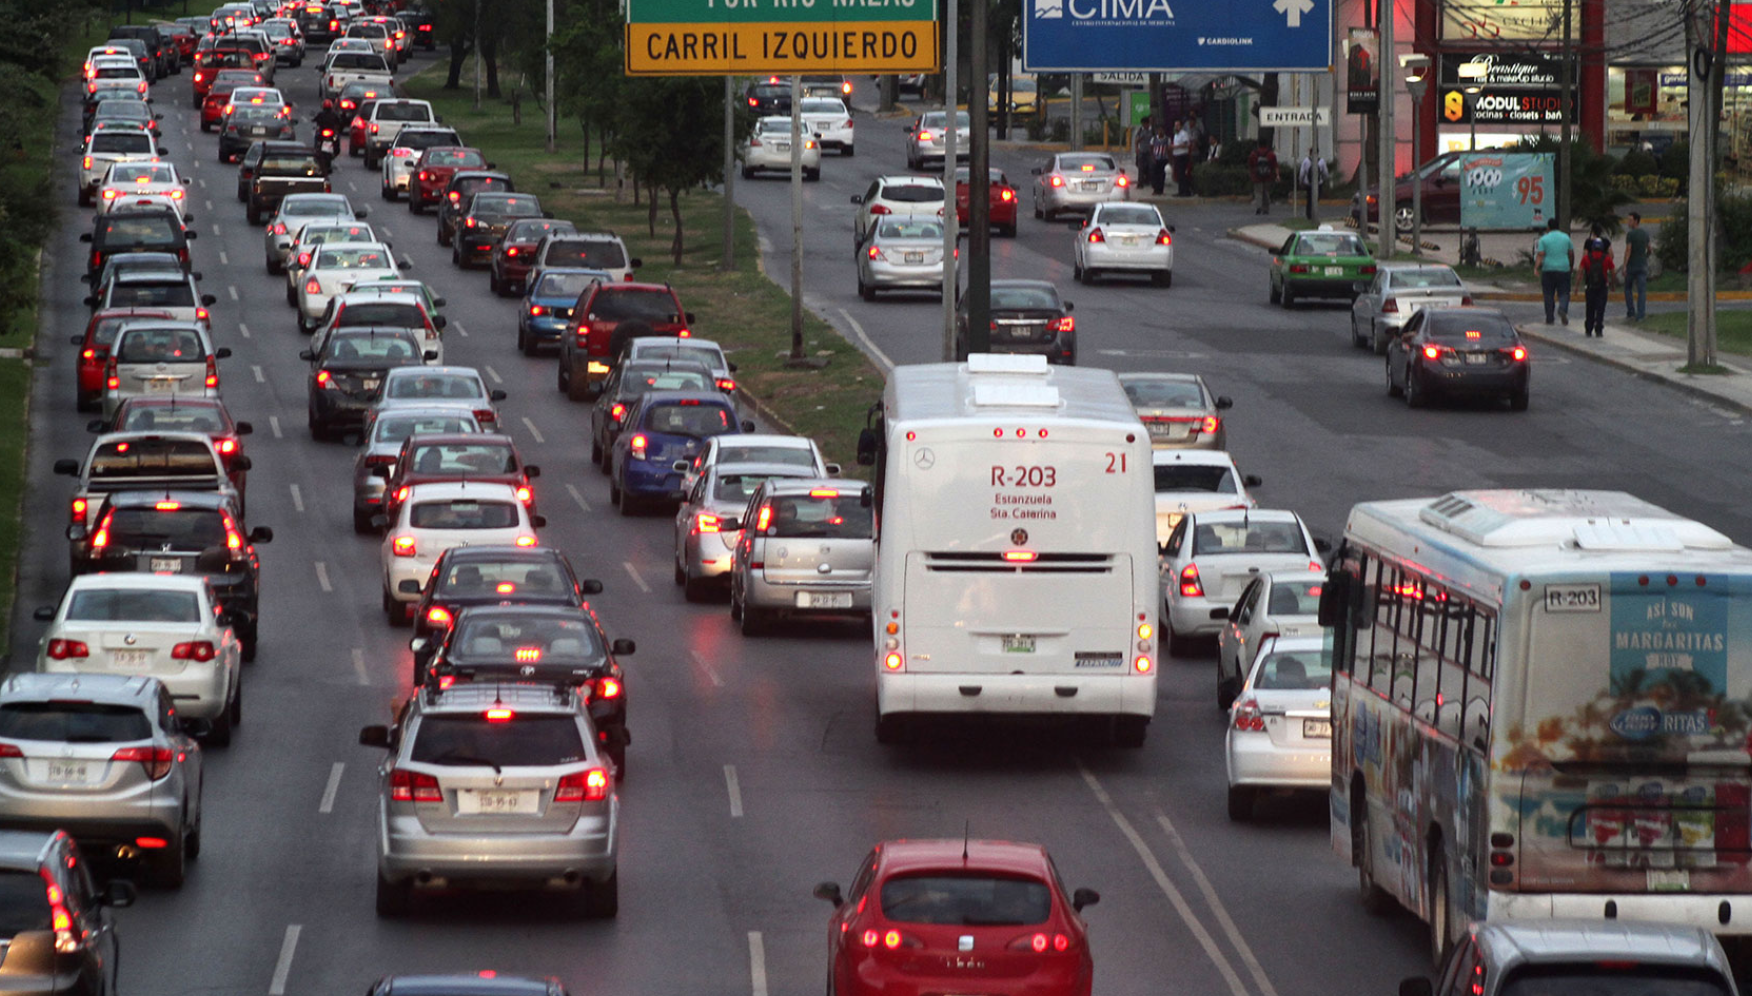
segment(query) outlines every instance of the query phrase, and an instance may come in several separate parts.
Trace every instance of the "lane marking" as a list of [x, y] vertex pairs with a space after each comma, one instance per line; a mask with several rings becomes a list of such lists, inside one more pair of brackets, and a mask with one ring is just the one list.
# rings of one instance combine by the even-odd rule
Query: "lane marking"
[[1181, 836], [1166, 815], [1158, 811], [1155, 818], [1196, 883], [1224, 932], [1239, 955], [1263, 996], [1277, 996], [1277, 992], [1207, 877], [1192, 855]]
[[698, 652], [694, 650], [691, 654], [697, 667], [701, 669], [715, 687], [724, 687], [724, 682], [708, 661]]
[[565, 485], [567, 491], [582, 511], [587, 513], [591, 511], [591, 507], [574, 485], [569, 483]]
[[1239, 976], [1183, 895], [1168, 877], [1157, 858], [1131, 823], [1115, 805], [1107, 792], [1091, 771], [1079, 759], [1078, 770], [1094, 795], [1135, 851], [1153, 879], [1224, 979], [1233, 996], [1250, 996]]
[[460, 322], [452, 322], [449, 327], [454, 329], [463, 337], [469, 337], [468, 331], [464, 328]]
[[283, 996], [298, 940], [302, 929], [302, 925], [290, 924], [287, 929], [268, 991], [269, 996]]
[[891, 371], [894, 367], [894, 363], [869, 337], [859, 322], [845, 308], [839, 308], [840, 313], [851, 325], [858, 338], [875, 356], [884, 368]]
[[767, 976], [762, 935], [759, 931], [749, 931], [748, 936], [752, 996], [768, 996]]
[[361, 686], [368, 686], [370, 682], [369, 672], [366, 665], [364, 652], [363, 648], [353, 648], [352, 653], [352, 659], [358, 681]]
[[227, 289], [229, 297], [234, 301], [239, 301], [239, 295], [235, 285], [228, 285]]
[[229, 260], [228, 255], [223, 249], [219, 253], [220, 261], [222, 265], [229, 265]]
[[210, 199], [204, 201], [206, 211], [211, 211], [215, 210], [213, 203]]
[[207, 183], [204, 177], [205, 176], [197, 178], [199, 186], [203, 188], [203, 189], [207, 187]]
[[278, 418], [274, 415], [270, 415], [269, 422], [272, 434], [277, 439], [283, 438], [282, 430]]
[[221, 236], [221, 226], [216, 222], [212, 222], [211, 227], [212, 231], [215, 236]]
[[326, 562], [318, 561], [314, 564], [320, 588], [324, 593], [331, 593], [333, 589], [328, 574]]
[[503, 381], [500, 375], [495, 371], [493, 367], [489, 365], [484, 368], [486, 373], [495, 384], [502, 384]]
[[636, 568], [632, 562], [623, 562], [623, 566], [631, 578], [640, 590], [648, 594], [653, 591], [640, 575]]
[[251, 334], [246, 323], [238, 322], [238, 329], [242, 338], [251, 338]]
[[294, 483], [289, 485], [293, 503], [296, 511], [303, 514], [305, 507], [300, 488], [298, 484]]
[[338, 790], [345, 767], [344, 762], [335, 762], [331, 768], [331, 772], [319, 805], [319, 814], [328, 814], [332, 812]]
[[723, 766], [729, 800], [730, 814], [732, 818], [740, 818], [744, 815], [738, 777], [734, 765], [727, 764]]
[[265, 383], [265, 376], [262, 369], [259, 365], [251, 365], [251, 369], [255, 382], [260, 383]]
[[546, 443], [542, 434], [529, 417], [524, 416], [520, 419], [527, 428], [535, 442], [539, 444]]

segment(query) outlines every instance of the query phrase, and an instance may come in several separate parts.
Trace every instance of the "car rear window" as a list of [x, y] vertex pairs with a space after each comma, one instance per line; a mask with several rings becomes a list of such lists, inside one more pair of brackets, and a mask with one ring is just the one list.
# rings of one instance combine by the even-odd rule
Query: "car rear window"
[[420, 398], [439, 399], [477, 399], [486, 397], [481, 383], [476, 376], [457, 374], [436, 374], [423, 372], [416, 376], [399, 377], [392, 380], [388, 388], [388, 397], [396, 399]]
[[941, 239], [943, 235], [942, 226], [935, 222], [903, 220], [885, 221], [879, 228], [879, 236], [885, 239]]
[[801, 109], [804, 114], [835, 114], [849, 116], [843, 103], [836, 99], [804, 99]]
[[392, 268], [393, 264], [388, 254], [378, 248], [335, 247], [323, 249], [313, 264], [313, 269], [381, 269]]
[[[395, 102], [384, 102], [377, 106], [375, 117], [377, 121], [416, 122], [426, 122], [433, 120], [431, 108], [423, 104]], [[380, 34], [384, 29], [380, 26], [376, 26]]]
[[155, 622], [194, 623], [200, 621], [199, 602], [194, 592], [138, 589], [100, 589], [94, 588], [74, 592], [65, 619], [70, 622]]
[[[677, 319], [679, 310], [673, 294], [665, 289], [631, 289], [606, 286], [593, 297], [588, 306], [590, 312], [595, 318], [606, 321], [640, 320], [650, 323], [668, 323]], [[617, 264], [604, 263], [605, 267]]]
[[1201, 556], [1240, 553], [1283, 553], [1310, 554], [1300, 528], [1295, 522], [1275, 521], [1254, 521], [1243, 520], [1209, 523], [1199, 522], [1195, 530], [1193, 556]]
[[110, 67], [101, 67], [94, 70], [91, 78], [98, 79], [140, 79], [140, 73], [135, 67], [127, 66], [112, 66]]
[[898, 203], [924, 203], [944, 201], [944, 193], [941, 186], [928, 184], [887, 184], [881, 192], [880, 199]]
[[887, 879], [879, 891], [883, 914], [889, 920], [905, 923], [966, 926], [1018, 926], [1042, 923], [1051, 915], [1051, 891], [1043, 881], [1020, 877], [969, 875], [909, 875]]
[[[526, 242], [536, 242], [550, 232], [572, 230], [572, 223], [542, 218], [526, 218], [512, 223], [505, 236], [505, 241]], [[572, 292], [574, 296], [583, 289], [581, 285]]]
[[630, 371], [623, 376], [618, 397], [623, 398], [637, 397], [653, 390], [707, 390], [713, 387], [711, 379], [697, 371], [683, 370], [668, 370], [661, 368], [653, 368], [641, 371]]
[[517, 472], [517, 462], [514, 450], [506, 443], [483, 443], [477, 444], [447, 443], [414, 446], [410, 455], [413, 473], [428, 474], [460, 473], [503, 474]]
[[1393, 290], [1443, 288], [1458, 288], [1463, 286], [1459, 276], [1452, 271], [1444, 269], [1423, 269], [1390, 271], [1389, 282]]
[[422, 352], [402, 334], [386, 333], [382, 335], [357, 334], [333, 336], [327, 359], [344, 362], [376, 361], [395, 362], [418, 360]]
[[1327, 234], [1302, 235], [1296, 247], [1296, 254], [1311, 255], [1366, 256], [1370, 254], [1357, 236], [1348, 234]]
[[1504, 319], [1493, 316], [1443, 315], [1431, 314], [1428, 323], [1428, 335], [1434, 340], [1459, 346], [1502, 348], [1514, 345], [1519, 341], [1513, 326]]
[[564, 239], [551, 242], [542, 262], [549, 266], [574, 266], [584, 268], [611, 270], [626, 267], [626, 255], [617, 241], [604, 239]]
[[1055, 292], [1045, 287], [993, 287], [990, 292], [991, 298], [990, 307], [994, 309], [1007, 310], [1021, 309], [1030, 310], [1046, 310], [1057, 311], [1060, 307], [1059, 300]]
[[[927, 128], [939, 128], [943, 127], [947, 119], [945, 111], [937, 111], [924, 114], [922, 118], [922, 125]], [[957, 111], [956, 122], [958, 127], [969, 127], [971, 118], [968, 111]]]
[[389, 70], [383, 58], [374, 53], [358, 52], [342, 52], [335, 55], [329, 64], [330, 70], [372, 70], [388, 73]]
[[443, 150], [426, 153], [422, 161], [424, 165], [453, 167], [479, 167], [485, 165], [485, 161], [480, 153], [470, 150]]
[[91, 478], [116, 479], [140, 477], [211, 475], [216, 471], [212, 450], [208, 444], [193, 440], [149, 438], [105, 442], [98, 445], [92, 459]]
[[708, 437], [736, 431], [734, 414], [722, 405], [665, 403], [651, 407], [643, 423], [646, 429], [657, 432], [698, 437]]
[[1272, 583], [1266, 612], [1274, 616], [1317, 615], [1323, 584], [1321, 580], [1288, 582], [1278, 581]]
[[717, 460], [723, 463], [746, 462], [775, 463], [812, 468], [816, 466], [813, 451], [807, 447], [785, 446], [766, 444], [741, 445], [726, 443], [720, 443], [717, 452]]
[[1500, 996], [1644, 996], [1653, 992], [1665, 996], [1726, 996], [1730, 991], [1724, 980], [1713, 970], [1671, 964], [1639, 965], [1630, 960], [1615, 959], [1598, 963], [1584, 964], [1533, 965], [1514, 971], [1500, 988]]
[[[119, 363], [164, 363], [193, 362], [204, 360], [207, 354], [200, 335], [191, 329], [167, 328], [136, 328], [127, 329], [117, 344], [115, 357]], [[166, 303], [159, 300], [148, 303]]]
[[[125, 705], [88, 702], [16, 702], [0, 705], [0, 738], [71, 743], [95, 743], [124, 742], [151, 739], [152, 729], [149, 720], [140, 709]], [[13, 873], [0, 873], [0, 910], [8, 911], [0, 916], [0, 925], [4, 925], [16, 901], [13, 891]], [[42, 880], [33, 876], [37, 883], [37, 899], [42, 899]], [[12, 932], [0, 926], [0, 936]]]
[[352, 212], [349, 204], [344, 197], [288, 198], [283, 202], [279, 214], [287, 216], [350, 216]]
[[[47, 900], [46, 885], [43, 878], [35, 871], [0, 870], [0, 938], [8, 939], [27, 931], [49, 930], [52, 926], [52, 912]], [[13, 710], [32, 707], [36, 704], [19, 703], [0, 706], [0, 736], [18, 736], [7, 732], [9, 725], [8, 716]]]
[[[1267, 655], [1259, 662], [1253, 676], [1253, 688], [1265, 690], [1315, 690], [1329, 688], [1331, 684], [1330, 660], [1318, 650], [1292, 652], [1274, 652]], [[1588, 990], [1589, 996], [1594, 993]]]
[[470, 177], [452, 183], [452, 191], [458, 194], [460, 202], [467, 203], [472, 195], [478, 193], [486, 191], [508, 191], [512, 189], [512, 184], [507, 180], [496, 177]]
[[1121, 383], [1128, 398], [1135, 407], [1164, 408], [1204, 408], [1206, 403], [1202, 389], [1192, 381], [1128, 380]]
[[509, 657], [523, 663], [591, 663], [602, 659], [606, 654], [595, 627], [582, 619], [530, 615], [481, 617], [477, 612], [460, 622], [458, 633], [450, 645], [459, 657], [477, 660]]
[[282, 109], [266, 105], [245, 104], [236, 106], [227, 124], [228, 127], [243, 125], [259, 125], [279, 119], [282, 115]]
[[422, 149], [456, 143], [459, 137], [456, 133], [425, 130], [404, 130], [397, 137], [395, 144], [397, 147]]
[[523, 594], [533, 596], [563, 594], [566, 590], [566, 584], [561, 573], [552, 565], [543, 561], [514, 560], [499, 562], [472, 561], [451, 565], [440, 582], [439, 594], [460, 597], [491, 593], [502, 595]]
[[569, 714], [522, 713], [507, 721], [491, 722], [482, 714], [436, 714], [425, 715], [418, 726], [410, 755], [412, 762], [439, 765], [516, 767], [545, 766], [577, 763], [587, 759], [577, 721]]
[[210, 433], [226, 432], [229, 428], [218, 409], [201, 405], [147, 405], [129, 407], [116, 427], [116, 431], [176, 431]]
[[535, 217], [540, 215], [542, 210], [535, 198], [526, 195], [504, 194], [480, 194], [471, 201], [470, 209], [473, 214], [506, 217]]
[[98, 224], [96, 242], [107, 246], [120, 244], [179, 246], [182, 240], [181, 228], [169, 213], [156, 215], [136, 215], [120, 217], [112, 216]]
[[206, 509], [159, 510], [154, 508], [124, 508], [115, 510], [106, 522], [111, 547], [134, 547], [177, 550], [201, 550], [226, 544], [227, 538], [223, 515], [216, 510]]
[[136, 282], [118, 282], [112, 289], [108, 303], [109, 307], [146, 307], [191, 308], [197, 306], [193, 289], [186, 281], [158, 283]]
[[516, 527], [519, 523], [517, 507], [510, 502], [482, 501], [471, 499], [450, 499], [438, 501], [424, 501], [414, 504], [410, 512], [410, 524], [416, 528], [439, 529], [502, 529]]
[[144, 183], [170, 183], [175, 182], [174, 170], [169, 165], [142, 163], [124, 163], [113, 166], [109, 175], [112, 181], [126, 181]]
[[416, 305], [404, 303], [376, 302], [377, 303], [349, 304], [338, 316], [338, 327], [384, 326], [414, 328], [424, 328], [425, 320], [420, 308]]
[[780, 475], [761, 473], [727, 473], [718, 476], [712, 491], [712, 498], [717, 501], [743, 503], [751, 498], [760, 485]]
[[1099, 212], [1099, 222], [1106, 224], [1136, 225], [1143, 226], [1161, 226], [1161, 218], [1153, 208], [1137, 205], [1104, 206]]
[[1173, 464], [1154, 466], [1154, 488], [1156, 492], [1204, 492], [1234, 494], [1238, 492], [1238, 485], [1231, 468], [1218, 465], [1202, 465]]
[[1068, 172], [1110, 172], [1116, 169], [1115, 161], [1111, 157], [1102, 155], [1061, 155], [1058, 160], [1060, 170]]
[[91, 153], [109, 153], [128, 154], [153, 152], [152, 138], [144, 133], [117, 131], [115, 132], [100, 132], [92, 137], [90, 149]]
[[721, 370], [726, 368], [725, 360], [721, 352], [714, 348], [663, 344], [642, 344], [634, 352], [637, 359], [686, 361], [700, 364], [710, 370]]
[[873, 534], [873, 508], [863, 506], [858, 491], [823, 488], [820, 494], [775, 497], [770, 503], [772, 518], [767, 534], [778, 537], [835, 538], [870, 538]]
[[376, 420], [374, 442], [382, 443], [403, 441], [412, 435], [420, 433], [432, 434], [443, 433], [470, 433], [478, 431], [478, 427], [472, 418], [457, 416], [419, 415], [410, 416], [382, 415]]

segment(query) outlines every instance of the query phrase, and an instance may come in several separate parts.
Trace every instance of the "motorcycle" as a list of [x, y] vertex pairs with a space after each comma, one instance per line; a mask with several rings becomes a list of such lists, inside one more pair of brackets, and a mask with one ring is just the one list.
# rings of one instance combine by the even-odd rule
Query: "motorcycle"
[[341, 140], [339, 127], [318, 127], [316, 136], [315, 147], [319, 153], [326, 152], [330, 158], [338, 158], [340, 154]]

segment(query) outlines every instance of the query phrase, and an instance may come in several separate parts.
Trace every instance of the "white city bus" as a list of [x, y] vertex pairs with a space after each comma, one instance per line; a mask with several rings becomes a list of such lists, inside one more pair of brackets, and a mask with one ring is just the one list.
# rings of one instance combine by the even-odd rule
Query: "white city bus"
[[1373, 502], [1354, 506], [1322, 599], [1322, 622], [1333, 627], [1331, 831], [1333, 848], [1353, 861], [1365, 905], [1376, 912], [1395, 900], [1427, 920], [1437, 958], [1472, 919], [1620, 918], [1688, 923], [1725, 935], [1752, 935], [1752, 553], [1718, 532], [1622, 492], [1530, 490], [1455, 492], [1439, 498]]
[[1155, 616], [1159, 590], [1150, 440], [1112, 371], [1048, 366], [1042, 356], [974, 354], [965, 363], [904, 366], [891, 372], [880, 409], [883, 424], [860, 438], [860, 462], [875, 464], [878, 542], [873, 597], [878, 741], [894, 742], [922, 716], [976, 713], [1099, 717], [1114, 743], [1140, 747], [1156, 701]]

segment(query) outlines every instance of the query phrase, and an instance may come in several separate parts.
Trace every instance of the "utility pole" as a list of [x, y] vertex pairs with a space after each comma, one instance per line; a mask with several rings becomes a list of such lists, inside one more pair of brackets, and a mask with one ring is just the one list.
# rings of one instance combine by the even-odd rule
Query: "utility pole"
[[1071, 151], [1082, 151], [1084, 142], [1083, 129], [1083, 93], [1084, 73], [1071, 73], [1070, 78], [1070, 124], [1069, 147]]
[[473, 103], [474, 110], [480, 110], [482, 105], [482, 60], [481, 37], [481, 10], [485, 0], [474, 0], [474, 32], [473, 36], [474, 60]]
[[553, 38], [555, 16], [554, 11], [555, 0], [546, 0], [546, 27], [544, 61], [545, 98], [546, 114], [546, 151], [551, 154], [556, 152], [556, 121], [554, 71]]
[[800, 75], [793, 75], [790, 80], [791, 102], [790, 126], [791, 160], [790, 166], [792, 243], [791, 264], [791, 344], [789, 360], [803, 359], [803, 276], [802, 272], [803, 190], [802, 148], [803, 136], [801, 105], [803, 97]]
[[1687, 93], [1690, 160], [1687, 203], [1688, 321], [1688, 366], [1716, 365], [1714, 216], [1713, 165], [1715, 160], [1714, 135], [1717, 118], [1715, 100], [1709, 88], [1715, 86], [1719, 69], [1711, 39], [1715, 19], [1710, 4], [1698, 3], [1686, 16], [1687, 66]]
[[1394, 50], [1395, 0], [1379, 0], [1381, 37], [1378, 109], [1380, 132], [1379, 176], [1377, 202], [1380, 235], [1377, 255], [1382, 261], [1390, 260], [1396, 247], [1396, 133], [1393, 113], [1397, 90], [1392, 67], [1398, 66]]
[[959, 285], [956, 250], [957, 244], [957, 225], [954, 218], [955, 168], [958, 140], [957, 111], [959, 43], [959, 0], [947, 0], [944, 69], [945, 86], [944, 103], [945, 114], [944, 145], [945, 152], [944, 175], [945, 191], [942, 258], [943, 360], [951, 362], [956, 361], [956, 295]]
[[1560, 142], [1556, 161], [1558, 198], [1557, 213], [1560, 229], [1567, 237], [1571, 224], [1571, 145], [1573, 138], [1571, 123], [1573, 112], [1574, 65], [1572, 59], [1572, 0], [1564, 0], [1562, 16], [1562, 40], [1560, 74]]
[[723, 170], [723, 231], [720, 270], [727, 272], [735, 269], [735, 237], [734, 233], [736, 213], [734, 198], [734, 188], [736, 168], [736, 150], [734, 146], [734, 116], [736, 112], [734, 85], [734, 77], [726, 75], [724, 81], [723, 141], [724, 147]]
[[[972, 87], [969, 100], [970, 136], [968, 231], [969, 260], [968, 264], [966, 345], [969, 353], [986, 352], [990, 347], [989, 307], [990, 299], [989, 147], [990, 139], [987, 105], [989, 86], [987, 70], [989, 42], [988, 31], [989, 0], [971, 0], [970, 33], [970, 71]], [[950, 200], [945, 212], [953, 211], [954, 200]], [[953, 222], [952, 213], [946, 220]]]

